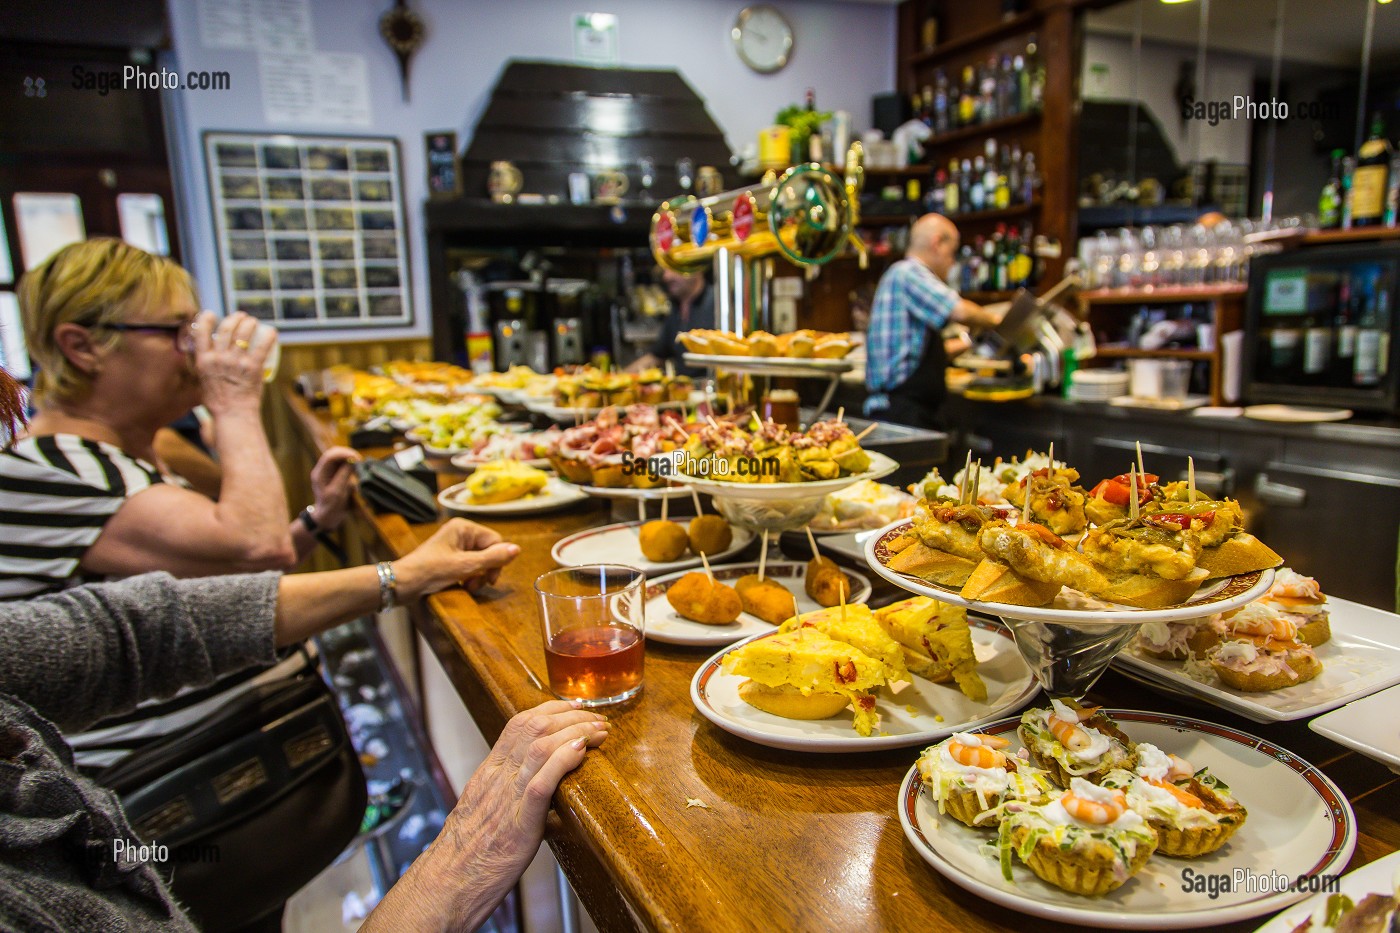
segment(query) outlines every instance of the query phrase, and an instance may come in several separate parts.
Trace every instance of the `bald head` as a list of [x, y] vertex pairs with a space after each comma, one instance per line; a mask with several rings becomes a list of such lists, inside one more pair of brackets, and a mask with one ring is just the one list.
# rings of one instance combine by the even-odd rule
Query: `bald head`
[[955, 258], [959, 245], [959, 235], [956, 226], [945, 216], [935, 213], [922, 215], [911, 227], [906, 256], [922, 262], [941, 278], [946, 278]]

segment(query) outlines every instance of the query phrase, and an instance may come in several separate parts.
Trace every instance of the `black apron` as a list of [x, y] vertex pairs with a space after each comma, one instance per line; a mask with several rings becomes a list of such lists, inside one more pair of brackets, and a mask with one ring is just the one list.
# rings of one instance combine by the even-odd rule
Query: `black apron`
[[915, 427], [941, 430], [943, 426], [940, 411], [946, 398], [946, 373], [948, 362], [940, 329], [926, 327], [923, 353], [915, 369], [903, 383], [888, 393], [891, 401], [887, 414], [889, 420]]

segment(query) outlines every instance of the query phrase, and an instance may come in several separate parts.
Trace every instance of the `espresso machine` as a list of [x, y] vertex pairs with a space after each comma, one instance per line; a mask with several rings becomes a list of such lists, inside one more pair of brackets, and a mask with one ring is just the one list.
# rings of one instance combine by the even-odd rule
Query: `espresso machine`
[[[536, 344], [544, 345], [543, 334], [537, 340], [531, 324], [534, 319], [534, 300], [533, 283], [518, 281], [492, 282], [488, 287], [488, 302], [491, 313], [495, 370], [502, 371], [520, 365], [535, 368]], [[548, 367], [540, 366], [537, 371], [546, 372]]]

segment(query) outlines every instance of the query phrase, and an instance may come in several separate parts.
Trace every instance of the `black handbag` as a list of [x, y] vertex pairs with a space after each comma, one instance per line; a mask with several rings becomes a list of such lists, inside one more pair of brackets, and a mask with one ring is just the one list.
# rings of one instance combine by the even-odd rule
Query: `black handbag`
[[338, 857], [358, 832], [367, 804], [365, 778], [334, 696], [308, 658], [308, 664], [290, 676], [253, 687], [192, 728], [144, 746], [98, 776], [98, 781], [119, 794], [130, 823], [144, 842], [168, 846], [167, 881], [200, 928], [215, 933], [240, 928], [272, 912]]
[[438, 517], [437, 501], [431, 488], [405, 471], [391, 458], [381, 460], [367, 459], [355, 464], [360, 493], [378, 510], [396, 512], [416, 524], [435, 522]]

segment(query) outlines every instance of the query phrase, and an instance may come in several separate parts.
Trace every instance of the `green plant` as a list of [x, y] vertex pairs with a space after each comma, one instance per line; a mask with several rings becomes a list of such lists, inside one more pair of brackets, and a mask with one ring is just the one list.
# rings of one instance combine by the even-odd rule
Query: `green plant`
[[775, 123], [792, 127], [794, 136], [810, 137], [812, 133], [819, 131], [821, 124], [831, 119], [833, 113], [820, 111], [809, 111], [798, 105], [791, 105], [779, 111], [775, 119]]

